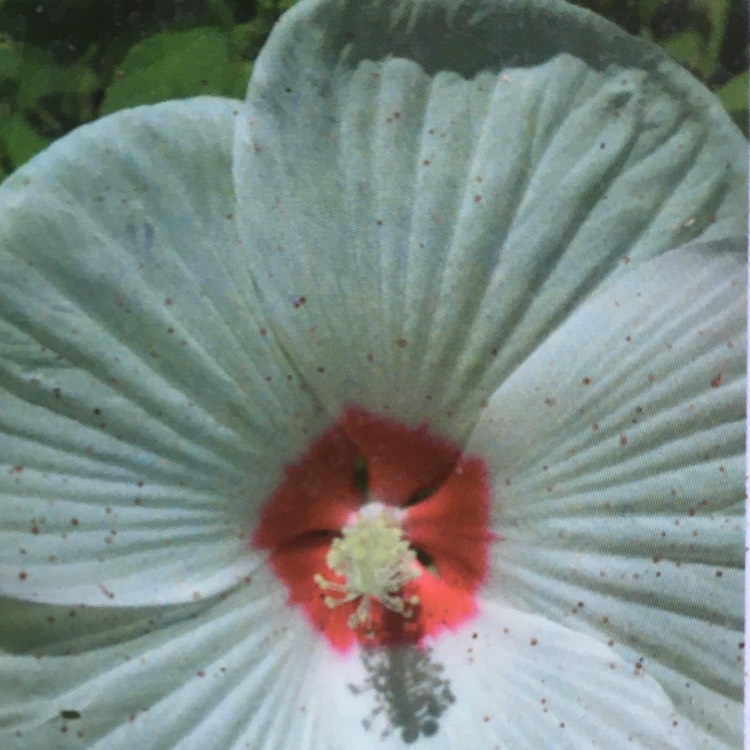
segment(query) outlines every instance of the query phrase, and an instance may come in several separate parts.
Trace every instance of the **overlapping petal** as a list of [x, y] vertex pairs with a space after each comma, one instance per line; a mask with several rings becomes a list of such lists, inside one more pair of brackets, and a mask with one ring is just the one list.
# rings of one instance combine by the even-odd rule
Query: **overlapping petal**
[[295, 741], [301, 730], [296, 695], [308, 667], [301, 654], [312, 658], [325, 647], [301, 619], [290, 617], [285, 591], [265, 566], [250, 581], [224, 596], [196, 604], [158, 608], [73, 610], [83, 622], [70, 618], [67, 608], [22, 604], [15, 614], [40, 641], [36, 648], [23, 644], [29, 655], [0, 654], [0, 677], [13, 690], [0, 706], [0, 742], [7, 749], [62, 747], [65, 741], [96, 749], [134, 748], [263, 747], [269, 736], [288, 735], [290, 745], [270, 744], [275, 747], [305, 747]]
[[622, 278], [583, 306], [496, 391], [469, 444], [489, 459], [496, 496], [493, 527], [503, 540], [495, 545], [488, 595], [605, 638], [624, 657], [661, 682], [678, 707], [713, 738], [706, 747], [737, 746], [741, 741], [743, 617], [743, 547], [744, 507], [746, 258], [743, 241], [698, 244], [670, 252]]
[[0, 653], [0, 678], [12, 688], [12, 698], [0, 706], [0, 739], [4, 748], [55, 747], [77, 742], [93, 749], [229, 747], [328, 749], [405, 747], [456, 748], [471, 725], [475, 746], [596, 747], [690, 750], [690, 728], [682, 725], [661, 688], [596, 641], [539, 617], [487, 604], [473, 626], [425, 648], [377, 649], [345, 657], [333, 654], [302, 620], [291, 615], [277, 582], [263, 570], [249, 584], [218, 600], [151, 610], [79, 610], [80, 623], [59, 607], [18, 604], [13, 614], [26, 625], [25, 657]]
[[319, 0], [300, 4], [283, 19], [259, 59], [248, 92], [249, 115], [239, 121], [234, 164], [242, 227], [260, 242], [253, 274], [281, 341], [328, 408], [335, 412], [347, 401], [433, 427], [461, 442], [476, 420], [480, 404], [598, 286], [637, 263], [694, 239], [744, 232], [744, 148], [742, 136], [704, 89], [650, 46], [633, 41], [607, 23], [563, 3], [434, 0], [404, 3]]
[[313, 403], [262, 316], [249, 272], [253, 244], [237, 233], [230, 161], [232, 133], [240, 102], [208, 98], [128, 111], [79, 130], [18, 172], [0, 189], [0, 342], [3, 354], [0, 364], [0, 592], [48, 602], [129, 605], [191, 600], [234, 584], [258, 564], [247, 551], [254, 517], [293, 455], [304, 447], [319, 420]]

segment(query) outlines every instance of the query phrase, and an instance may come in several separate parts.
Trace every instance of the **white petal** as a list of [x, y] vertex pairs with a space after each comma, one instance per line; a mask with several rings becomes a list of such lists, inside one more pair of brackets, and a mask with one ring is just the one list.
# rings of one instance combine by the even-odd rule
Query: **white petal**
[[584, 748], [689, 750], [694, 747], [692, 727], [680, 718], [659, 684], [595, 639], [536, 616], [484, 603], [479, 617], [458, 633], [445, 635], [423, 649], [415, 648], [363, 651], [360, 658], [365, 672], [359, 676], [351, 662], [313, 661], [302, 699], [317, 737], [309, 746], [340, 750], [351, 748], [394, 750], [405, 747], [446, 750], [467, 746], [511, 750], [546, 748], [577, 750]]
[[3, 610], [7, 627], [0, 631], [0, 678], [7, 694], [0, 707], [0, 740], [3, 748], [57, 747], [64, 735], [83, 740], [89, 748], [256, 748], [264, 750], [331, 750], [418, 747], [453, 750], [469, 735], [476, 746], [523, 750], [529, 747], [691, 749], [690, 724], [682, 723], [658, 684], [597, 641], [539, 617], [483, 602], [480, 616], [460, 632], [442, 637], [425, 648], [375, 649], [336, 654], [285, 601], [286, 591], [265, 568], [247, 585], [212, 601], [154, 609], [65, 608], [16, 602]]
[[232, 131], [241, 102], [205, 98], [126, 111], [75, 131], [35, 159], [0, 187], [0, 350], [0, 593], [49, 602], [127, 605], [185, 601], [227, 588], [258, 564], [249, 553], [247, 540], [258, 512], [288, 463], [305, 445], [321, 420], [259, 311], [248, 272], [253, 244], [236, 232], [230, 162]]
[[255, 67], [248, 94], [250, 114], [238, 122], [235, 169], [242, 227], [263, 241], [254, 271], [259, 291], [273, 313], [276, 331], [315, 392], [334, 414], [347, 400], [415, 422], [429, 421], [434, 428], [461, 441], [475, 420], [481, 401], [600, 284], [624, 271], [627, 260], [648, 259], [691, 239], [745, 228], [744, 140], [715, 100], [654, 48], [624, 36], [608, 24], [568, 6], [515, 1], [491, 9], [480, 0], [408, 3], [323, 0], [301, 3], [281, 21]]
[[543, 618], [485, 603], [480, 617], [458, 633], [434, 644], [435, 660], [444, 662], [446, 675], [450, 675], [456, 697], [456, 717], [446, 718], [446, 734], [453, 738], [445, 747], [457, 747], [466, 735], [466, 726], [473, 726], [478, 736], [487, 738], [477, 746], [492, 747], [494, 742], [506, 748], [642, 748], [652, 750], [663, 748], [687, 749], [693, 747], [691, 727], [682, 725], [671, 703], [657, 682], [635, 669], [604, 645], [587, 636], [571, 631]]
[[627, 275], [578, 310], [495, 394], [468, 447], [489, 460], [496, 495], [493, 526], [502, 539], [494, 548], [490, 593], [516, 606], [541, 613], [577, 629], [604, 635], [627, 660], [642, 660], [647, 671], [662, 682], [677, 707], [716, 739], [736, 748], [741, 740], [743, 593], [743, 476], [745, 433], [745, 361], [746, 261], [742, 242], [733, 253], [731, 241], [675, 250]]
[[[73, 609], [83, 622], [77, 625], [65, 609], [24, 603], [27, 626], [40, 640], [30, 655], [0, 654], [0, 677], [7, 693], [0, 706], [0, 740], [3, 748], [57, 748], [65, 733], [97, 750], [140, 747], [145, 748], [247, 747], [260, 748], [267, 732], [283, 730], [284, 709], [305, 671], [305, 659], [324, 646], [300, 616], [285, 605], [286, 591], [270, 573], [261, 569], [249, 584], [223, 598], [197, 604], [151, 610]], [[61, 711], [76, 711], [81, 718], [66, 721]], [[288, 736], [291, 743], [275, 747], [298, 747], [293, 730]], [[45, 617], [57, 615], [49, 625]]]

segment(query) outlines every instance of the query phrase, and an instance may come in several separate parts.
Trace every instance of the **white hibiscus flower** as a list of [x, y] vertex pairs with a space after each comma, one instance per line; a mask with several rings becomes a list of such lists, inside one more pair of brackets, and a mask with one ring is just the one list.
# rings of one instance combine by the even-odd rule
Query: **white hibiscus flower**
[[738, 748], [742, 732], [743, 457], [745, 434], [745, 142], [712, 95], [658, 51], [586, 12], [552, 0], [423, 0], [413, 3], [305, 0], [282, 19], [256, 65], [245, 103], [207, 97], [129, 110], [84, 127], [57, 142], [0, 187], [0, 743], [3, 748], [222, 748], [340, 750], [344, 748]]

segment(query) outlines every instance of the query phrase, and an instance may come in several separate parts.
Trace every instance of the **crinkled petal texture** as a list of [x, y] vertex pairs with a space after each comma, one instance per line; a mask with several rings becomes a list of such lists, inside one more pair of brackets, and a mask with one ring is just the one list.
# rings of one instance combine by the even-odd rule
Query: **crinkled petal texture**
[[[609, 641], [640, 672], [658, 677], [704, 747], [738, 747], [741, 731], [742, 454], [744, 447], [744, 263], [734, 250], [743, 247], [746, 211], [745, 143], [712, 96], [661, 54], [582, 11], [557, 2], [427, 0], [403, 3], [320, 0], [302, 4], [283, 19], [256, 66], [248, 93], [249, 116], [238, 121], [235, 172], [241, 226], [261, 241], [257, 264], [258, 292], [273, 312], [275, 331], [326, 407], [336, 410], [342, 398], [431, 427], [463, 444], [488, 402], [490, 406], [469, 446], [496, 465], [495, 574], [487, 593]], [[617, 307], [619, 294], [631, 300], [628, 309]]]
[[[0, 677], [9, 697], [0, 704], [0, 738], [4, 749], [88, 747], [97, 750], [231, 748], [320, 750], [352, 748], [394, 750], [408, 746], [437, 750], [453, 750], [470, 740], [473, 747], [645, 750], [693, 750], [692, 738], [660, 686], [596, 640], [540, 617], [487, 604], [471, 627], [424, 648], [374, 649], [353, 657], [336, 656], [299, 617], [290, 621], [283, 591], [265, 569], [246, 587], [237, 589], [224, 599], [151, 610], [82, 610], [74, 620], [58, 607], [24, 604], [10, 610], [15, 626], [24, 626], [24, 650], [34, 655], [0, 656]], [[49, 640], [47, 619], [62, 616], [58, 640]]]
[[470, 442], [470, 449], [488, 456], [495, 494], [493, 528], [503, 539], [495, 545], [486, 595], [604, 638], [635, 668], [659, 680], [679, 709], [705, 733], [700, 748], [742, 746], [743, 570], [746, 322], [746, 255], [744, 243], [696, 243], [668, 253], [619, 280], [582, 307], [495, 392]]
[[284, 464], [305, 446], [320, 419], [262, 317], [249, 273], [249, 247], [236, 229], [230, 158], [233, 128], [240, 102], [208, 98], [128, 111], [76, 131], [21, 170], [0, 189], [0, 503], [0, 593], [38, 601], [75, 604], [128, 606], [190, 601], [233, 586], [259, 563], [247, 549], [257, 509], [283, 475]]
[[482, 403], [557, 326], [605, 282], [628, 272], [632, 267], [688, 241], [745, 233], [745, 141], [715, 99], [686, 73], [651, 46], [635, 40], [595, 16], [562, 2], [459, 0], [386, 1], [314, 0], [297, 5], [280, 23], [256, 65], [248, 93], [249, 115], [238, 121], [235, 168], [241, 227], [259, 242], [254, 268], [258, 291], [273, 316], [275, 332], [322, 401], [333, 412], [346, 400], [434, 429], [462, 443], [476, 420]]
[[[744, 142], [717, 103], [681, 69], [587, 13], [558, 2], [305, 0], [281, 22], [256, 67], [246, 104], [206, 98], [122, 112], [61, 140], [0, 187], [0, 595], [0, 685], [12, 685], [0, 704], [2, 747], [287, 748], [489, 747], [717, 748], [738, 745], [740, 607], [743, 332], [743, 265], [725, 239], [745, 230]], [[335, 654], [288, 603], [288, 593], [248, 543], [263, 503], [295, 462], [348, 404], [432, 430], [488, 460], [495, 488], [493, 568], [472, 623], [423, 647]]]

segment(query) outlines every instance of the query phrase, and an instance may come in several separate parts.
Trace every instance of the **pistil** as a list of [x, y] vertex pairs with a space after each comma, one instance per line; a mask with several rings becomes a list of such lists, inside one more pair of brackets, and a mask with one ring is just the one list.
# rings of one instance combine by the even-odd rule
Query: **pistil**
[[332, 609], [343, 604], [359, 600], [357, 608], [347, 621], [352, 629], [372, 624], [372, 599], [408, 619], [414, 614], [414, 606], [420, 604], [417, 595], [405, 599], [401, 594], [403, 587], [420, 576], [422, 572], [415, 553], [404, 536], [395, 511], [376, 501], [371, 501], [361, 508], [333, 541], [326, 559], [329, 568], [346, 582], [331, 581], [319, 573], [314, 575], [314, 581], [322, 589], [337, 595], [325, 597], [326, 606]]

